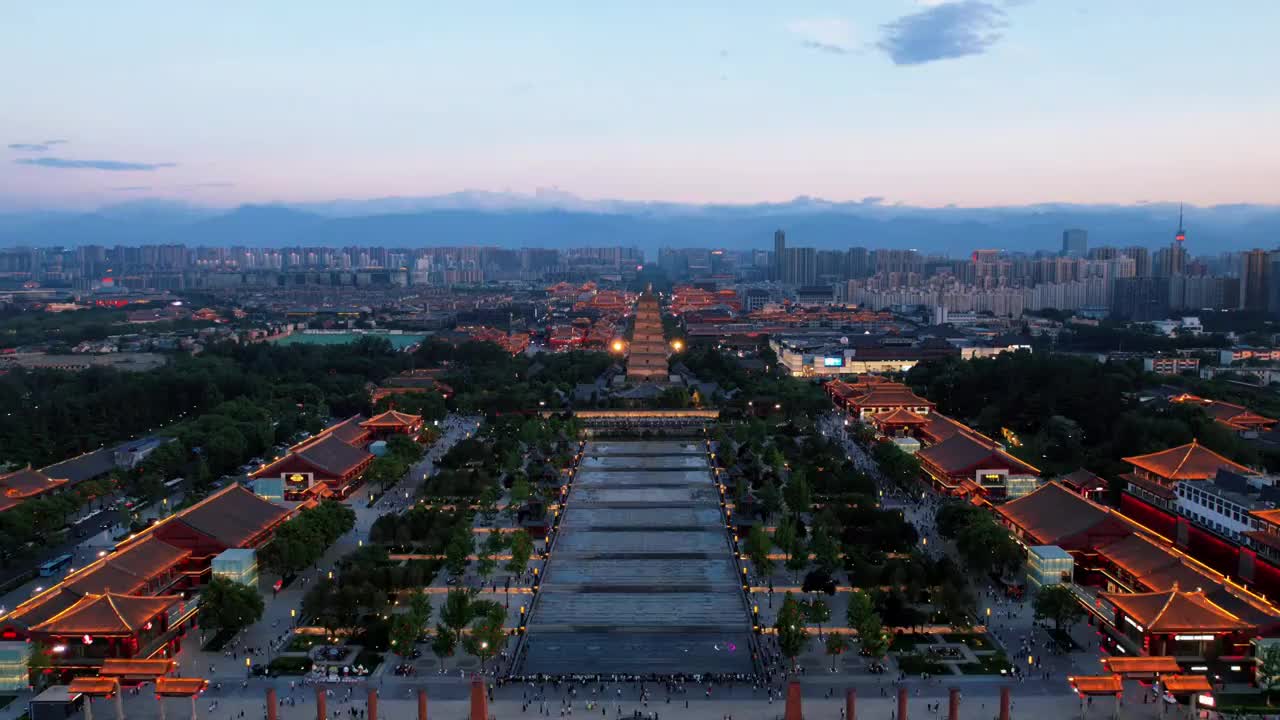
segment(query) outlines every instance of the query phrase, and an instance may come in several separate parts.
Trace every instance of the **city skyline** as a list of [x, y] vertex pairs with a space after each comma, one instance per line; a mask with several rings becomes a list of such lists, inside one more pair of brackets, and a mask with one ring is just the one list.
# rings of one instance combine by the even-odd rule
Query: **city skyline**
[[1258, 91], [1280, 58], [1266, 36], [1280, 10], [1264, 3], [1220, 7], [1180, 2], [1105, 8], [1039, 2], [901, 1], [850, 7], [824, 1], [786, 6], [588, 8], [568, 4], [500, 5], [490, 14], [391, 3], [358, 10], [326, 5], [233, 5], [207, 10], [141, 2], [112, 7], [19, 5], [1, 11], [0, 62], [25, 70], [7, 81], [15, 98], [0, 124], [0, 208], [85, 208], [154, 196], [213, 206], [444, 194], [468, 188], [523, 192], [552, 187], [587, 198], [731, 204], [784, 201], [799, 195], [924, 206], [1004, 206], [1051, 202], [1123, 204], [1184, 199], [1193, 204], [1277, 203], [1280, 151], [1266, 133], [1280, 118], [1280, 102]]

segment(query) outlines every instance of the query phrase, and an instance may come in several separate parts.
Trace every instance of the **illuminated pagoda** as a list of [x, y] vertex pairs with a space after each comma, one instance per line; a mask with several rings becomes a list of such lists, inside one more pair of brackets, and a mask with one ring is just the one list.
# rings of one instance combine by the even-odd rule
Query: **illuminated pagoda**
[[412, 436], [417, 434], [422, 429], [423, 421], [422, 416], [401, 413], [393, 409], [388, 410], [358, 424], [369, 432], [375, 437], [386, 437], [397, 434], [402, 434]]
[[868, 423], [874, 415], [891, 413], [903, 409], [915, 414], [923, 416], [931, 412], [934, 407], [933, 403], [917, 395], [906, 386], [896, 383], [882, 383], [872, 385], [867, 391], [848, 400], [847, 406], [851, 415], [857, 419]]
[[633, 382], [666, 382], [669, 376], [667, 349], [658, 300], [651, 290], [647, 290], [641, 296], [636, 307], [633, 331], [627, 362], [626, 380]]

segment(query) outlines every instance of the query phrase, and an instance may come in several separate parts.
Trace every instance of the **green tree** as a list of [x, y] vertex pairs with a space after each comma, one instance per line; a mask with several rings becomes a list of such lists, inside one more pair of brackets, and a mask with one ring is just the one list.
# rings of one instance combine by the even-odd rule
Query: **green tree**
[[533, 541], [527, 530], [519, 529], [511, 534], [510, 543], [510, 551], [511, 557], [507, 564], [506, 569], [513, 574], [522, 575], [526, 570], [533, 551]]
[[856, 630], [862, 626], [875, 611], [874, 604], [869, 594], [861, 590], [854, 590], [850, 595], [846, 613], [847, 627]]
[[830, 608], [825, 601], [819, 597], [815, 597], [805, 605], [805, 610], [806, 618], [810, 622], [818, 626], [818, 631], [819, 637], [822, 637], [822, 625], [830, 619], [831, 615]]
[[844, 653], [848, 646], [848, 642], [844, 635], [834, 632], [827, 635], [824, 645], [826, 653], [832, 658], [832, 672], [836, 672], [836, 659], [840, 654]]
[[458, 634], [472, 620], [474, 611], [473, 604], [474, 599], [472, 593], [465, 589], [453, 589], [448, 592], [440, 613], [440, 619], [444, 626]]
[[506, 546], [504, 535], [495, 530], [486, 535], [485, 539], [481, 544], [481, 549], [478, 557], [477, 570], [483, 579], [488, 579], [497, 568], [497, 562], [495, 555]]
[[398, 614], [393, 616], [389, 633], [391, 648], [396, 654], [403, 658], [407, 658], [411, 656], [421, 631], [421, 625], [411, 612], [407, 614]]
[[464, 637], [464, 647], [468, 653], [480, 659], [482, 671], [486, 662], [502, 650], [505, 645], [507, 636], [501, 619], [496, 619], [491, 616], [485, 616], [476, 620], [471, 627], [471, 632]]
[[888, 651], [892, 641], [891, 635], [884, 630], [882, 620], [878, 614], [872, 613], [857, 629], [860, 645], [872, 658], [883, 658]]
[[807, 472], [801, 467], [797, 467], [791, 474], [791, 476], [783, 490], [784, 498], [788, 508], [794, 515], [798, 516], [810, 512], [812, 507], [812, 491]]
[[497, 504], [500, 494], [496, 484], [490, 482], [484, 486], [477, 502], [479, 506], [479, 513], [486, 522], [491, 524], [496, 518], [498, 513]]
[[462, 524], [452, 535], [445, 549], [445, 566], [452, 577], [460, 577], [465, 573], [470, 561], [469, 557], [474, 551], [474, 542], [471, 530], [466, 524]]
[[767, 480], [761, 485], [758, 497], [761, 509], [764, 511], [766, 520], [780, 512], [783, 504], [781, 494], [774, 482], [770, 480]]
[[814, 555], [814, 561], [818, 568], [829, 574], [833, 574], [840, 565], [840, 550], [830, 533], [824, 526], [815, 530], [811, 538], [809, 551]]
[[1085, 618], [1085, 612], [1079, 601], [1066, 585], [1051, 585], [1041, 588], [1038, 592], [1033, 604], [1036, 620], [1052, 620], [1057, 631], [1068, 630], [1074, 624]]
[[799, 602], [793, 596], [791, 592], [787, 592], [778, 613], [775, 625], [780, 651], [791, 663], [794, 668], [795, 660], [802, 651], [807, 640], [807, 632], [804, 613]]
[[431, 645], [432, 652], [440, 659], [442, 669], [444, 669], [445, 658], [452, 656], [456, 649], [458, 636], [455, 631], [442, 624], [438, 624]]
[[430, 597], [428, 594], [419, 589], [412, 592], [408, 595], [407, 602], [409, 606], [411, 615], [415, 619], [419, 626], [419, 632], [429, 624], [431, 619], [433, 609]]
[[512, 483], [509, 494], [509, 499], [508, 512], [514, 518], [522, 505], [527, 502], [531, 495], [531, 487], [526, 477], [522, 474], [516, 476]]
[[769, 557], [772, 547], [771, 542], [762, 526], [754, 525], [750, 530], [747, 540], [747, 554], [757, 574], [763, 578], [771, 577], [774, 567], [774, 561]]
[[261, 618], [264, 610], [264, 601], [258, 590], [224, 577], [214, 576], [201, 595], [201, 622], [203, 626], [227, 634], [233, 634], [247, 627]]

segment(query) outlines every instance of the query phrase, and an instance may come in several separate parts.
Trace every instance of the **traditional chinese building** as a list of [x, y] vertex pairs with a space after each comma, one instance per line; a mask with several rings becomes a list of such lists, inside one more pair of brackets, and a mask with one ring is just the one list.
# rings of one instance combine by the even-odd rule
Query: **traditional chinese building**
[[995, 501], [1009, 500], [1028, 495], [1039, 486], [1039, 470], [1005, 451], [998, 445], [980, 436], [959, 432], [942, 441], [916, 452], [922, 468], [938, 489], [949, 494], [975, 496]]
[[1198, 405], [1212, 418], [1218, 423], [1238, 433], [1255, 433], [1272, 429], [1276, 426], [1277, 420], [1252, 412], [1243, 406], [1216, 400], [1211, 400], [1188, 394], [1183, 394], [1171, 398], [1170, 402]]
[[0, 640], [24, 643], [50, 655], [51, 672], [61, 676], [93, 674], [106, 658], [174, 658], [198, 608], [198, 589], [208, 581], [212, 557], [228, 549], [261, 547], [291, 512], [259, 498], [235, 484], [169, 517], [117, 546], [115, 551], [78, 570], [73, 570], [65, 579], [22, 604], [0, 620]]
[[361, 427], [369, 431], [373, 437], [378, 438], [399, 434], [414, 436], [421, 430], [423, 423], [422, 416], [401, 413], [392, 409], [359, 423]]
[[1102, 617], [1110, 620], [1110, 629], [1121, 634], [1145, 654], [1175, 657], [1186, 663], [1209, 660], [1253, 664], [1250, 649], [1250, 640], [1259, 629], [1256, 625], [1240, 618], [1214, 603], [1201, 590], [1183, 591], [1176, 584], [1168, 591], [1145, 593], [1099, 593], [1098, 608]]
[[935, 404], [917, 395], [905, 386], [895, 383], [883, 383], [870, 386], [869, 390], [848, 400], [847, 406], [851, 415], [858, 420], [869, 422], [874, 415], [891, 413], [898, 410], [906, 410], [921, 416], [928, 415], [933, 409]]
[[928, 417], [903, 408], [898, 408], [890, 412], [871, 415], [871, 423], [881, 436], [891, 438], [913, 437], [924, 427], [929, 424]]
[[12, 509], [26, 500], [44, 495], [60, 489], [67, 485], [68, 480], [64, 478], [53, 478], [41, 471], [28, 467], [0, 476], [0, 513]]
[[1221, 468], [1251, 475], [1253, 471], [1216, 453], [1194, 440], [1188, 444], [1149, 454], [1122, 458], [1134, 469], [1121, 477], [1128, 482], [1127, 491], [1140, 499], [1165, 511], [1176, 513], [1176, 486], [1180, 481], [1213, 479]]
[[627, 362], [627, 380], [634, 382], [665, 382], [669, 374], [667, 351], [658, 299], [650, 290], [641, 295], [637, 304], [632, 337]]
[[287, 454], [267, 464], [250, 474], [251, 479], [280, 478], [284, 481], [284, 498], [298, 500], [313, 497], [346, 497], [357, 487], [361, 476], [375, 457], [364, 449], [372, 438], [372, 430], [363, 425], [366, 421], [361, 415], [356, 415], [292, 447]]

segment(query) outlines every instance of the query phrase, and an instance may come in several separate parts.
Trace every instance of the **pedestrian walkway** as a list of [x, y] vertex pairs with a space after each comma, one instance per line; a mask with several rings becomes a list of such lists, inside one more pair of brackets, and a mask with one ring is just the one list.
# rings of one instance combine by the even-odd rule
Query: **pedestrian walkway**
[[516, 673], [599, 674], [749, 673], [753, 670], [749, 643], [751, 627], [718, 506], [719, 495], [702, 448], [692, 441], [589, 443], [566, 502], [566, 510], [530, 620], [525, 654]]

